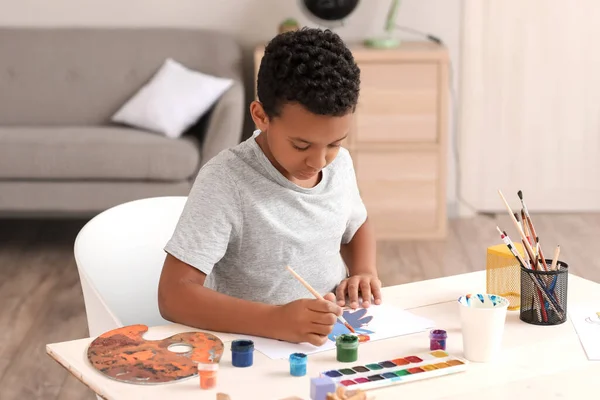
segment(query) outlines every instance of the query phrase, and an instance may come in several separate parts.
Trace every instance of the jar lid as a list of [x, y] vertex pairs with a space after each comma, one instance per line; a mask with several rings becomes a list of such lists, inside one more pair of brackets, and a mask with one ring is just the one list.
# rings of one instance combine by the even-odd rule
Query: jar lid
[[439, 329], [435, 329], [430, 332], [430, 336], [433, 337], [447, 337], [447, 333], [445, 330]]
[[292, 353], [289, 357], [289, 361], [292, 363], [306, 363], [307, 361], [307, 355], [303, 353]]
[[231, 345], [231, 349], [232, 351], [243, 352], [248, 352], [253, 350], [254, 348], [254, 344], [252, 340], [234, 340]]
[[219, 364], [215, 363], [198, 363], [197, 369], [200, 371], [217, 371], [219, 368]]

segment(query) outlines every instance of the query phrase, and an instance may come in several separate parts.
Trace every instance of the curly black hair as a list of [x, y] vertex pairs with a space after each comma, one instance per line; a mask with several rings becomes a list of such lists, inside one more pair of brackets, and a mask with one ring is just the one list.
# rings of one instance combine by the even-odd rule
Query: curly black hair
[[328, 29], [304, 28], [299, 30], [282, 33], [271, 40], [266, 47], [260, 66], [257, 79], [257, 95], [266, 113], [271, 118], [280, 115], [282, 106], [287, 103], [298, 103], [314, 114], [333, 116], [342, 116], [354, 111], [358, 100], [360, 81], [360, 69], [356, 64], [352, 54], [340, 37]]

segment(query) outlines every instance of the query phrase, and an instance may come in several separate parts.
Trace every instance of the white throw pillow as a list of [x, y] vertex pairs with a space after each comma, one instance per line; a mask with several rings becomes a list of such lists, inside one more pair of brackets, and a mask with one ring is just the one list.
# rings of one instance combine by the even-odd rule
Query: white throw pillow
[[112, 118], [112, 121], [163, 134], [170, 138], [178, 138], [206, 112], [233, 83], [233, 80], [213, 76], [189, 69], [169, 58], [164, 63], [160, 69], [149, 82], [142, 87], [139, 91], [118, 110]]

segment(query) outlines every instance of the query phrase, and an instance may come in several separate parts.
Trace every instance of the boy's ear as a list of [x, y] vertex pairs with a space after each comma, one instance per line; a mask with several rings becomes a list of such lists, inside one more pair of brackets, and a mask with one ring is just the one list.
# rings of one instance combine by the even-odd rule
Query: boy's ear
[[254, 100], [250, 105], [250, 110], [251, 116], [254, 122], [258, 129], [264, 132], [268, 130], [269, 123], [269, 119], [263, 108], [262, 104], [258, 101]]

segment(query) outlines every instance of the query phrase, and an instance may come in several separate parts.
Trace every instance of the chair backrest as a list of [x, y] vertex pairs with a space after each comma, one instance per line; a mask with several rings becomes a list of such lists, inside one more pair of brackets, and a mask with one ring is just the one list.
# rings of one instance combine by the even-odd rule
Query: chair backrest
[[89, 221], [79, 232], [75, 241], [74, 252], [83, 292], [90, 336], [96, 336], [114, 328], [138, 323], [154, 326], [168, 323], [161, 317], [158, 307], [158, 282], [166, 254], [163, 249], [173, 232], [188, 197], [174, 196], [176, 197], [160, 197], [138, 200], [118, 205], [99, 214]]

